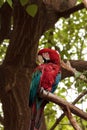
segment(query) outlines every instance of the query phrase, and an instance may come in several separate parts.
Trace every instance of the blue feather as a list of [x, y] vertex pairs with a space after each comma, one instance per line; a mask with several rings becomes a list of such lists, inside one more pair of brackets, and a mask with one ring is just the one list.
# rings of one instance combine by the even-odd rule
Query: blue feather
[[30, 106], [34, 103], [37, 93], [40, 81], [40, 79], [42, 72], [38, 70], [33, 73], [31, 82], [30, 87], [30, 91], [29, 102], [29, 106]]
[[55, 89], [56, 91], [57, 86], [61, 79], [61, 73], [59, 73], [56, 77], [54, 84], [53, 84], [51, 92], [54, 93]]

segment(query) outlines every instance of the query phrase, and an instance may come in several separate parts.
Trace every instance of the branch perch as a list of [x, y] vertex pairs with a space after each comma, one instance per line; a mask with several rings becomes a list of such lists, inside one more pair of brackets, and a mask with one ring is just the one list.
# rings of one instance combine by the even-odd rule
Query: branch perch
[[82, 73], [78, 71], [74, 68], [72, 67], [70, 61], [68, 61], [65, 63], [62, 59], [61, 61], [61, 66], [64, 70], [65, 69], [73, 74], [73, 77], [74, 75], [76, 79], [80, 79], [84, 81], [86, 83], [87, 83], [87, 79], [85, 75]]
[[67, 111], [65, 111], [65, 113], [69, 120], [71, 124], [75, 130], [82, 130], [76, 121], [76, 120], [72, 115], [70, 110], [68, 106], [67, 107]]
[[[57, 123], [58, 125], [60, 121], [64, 118], [65, 114], [64, 112], [57, 120], [56, 118], [56, 121], [50, 129], [50, 130], [54, 130], [57, 125]], [[72, 103], [74, 105], [84, 96], [87, 94], [87, 91], [83, 91]]]
[[41, 89], [39, 93], [39, 96], [44, 99], [55, 103], [66, 110], [67, 109], [67, 105], [68, 106], [71, 112], [76, 115], [84, 119], [85, 120], [87, 120], [87, 113], [81, 110], [72, 104], [57, 96], [53, 94], [42, 89]]

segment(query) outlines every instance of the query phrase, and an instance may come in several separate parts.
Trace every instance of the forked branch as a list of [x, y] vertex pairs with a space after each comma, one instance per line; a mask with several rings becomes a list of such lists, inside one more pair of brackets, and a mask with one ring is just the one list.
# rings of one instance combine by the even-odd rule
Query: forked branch
[[[55, 128], [60, 122], [63, 118], [64, 118], [65, 114], [64, 112], [55, 122], [53, 126], [52, 126], [50, 130], [54, 130]], [[87, 91], [83, 91], [72, 103], [74, 105], [84, 96], [87, 94]]]
[[82, 130], [76, 121], [76, 120], [72, 115], [70, 110], [68, 106], [67, 107], [67, 111], [66, 109], [65, 113], [69, 120], [71, 124], [75, 130]]
[[76, 115], [84, 119], [85, 120], [87, 120], [87, 113], [81, 110], [77, 107], [63, 99], [53, 94], [42, 89], [41, 90], [39, 93], [39, 96], [44, 99], [55, 103], [61, 107], [65, 110], [67, 110], [67, 106], [68, 106], [71, 112]]

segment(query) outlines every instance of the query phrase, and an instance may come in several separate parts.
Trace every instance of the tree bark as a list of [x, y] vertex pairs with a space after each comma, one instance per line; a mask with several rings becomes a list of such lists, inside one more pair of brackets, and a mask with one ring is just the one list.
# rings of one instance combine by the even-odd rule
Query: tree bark
[[53, 7], [56, 11], [57, 10], [61, 12], [65, 12], [64, 11], [69, 9], [75, 6], [75, 5], [77, 1], [78, 0], [67, 0], [69, 1], [65, 0], [61, 0], [63, 1], [57, 0], [43, 0], [43, 2], [47, 5], [52, 6], [52, 9]]
[[[43, 32], [43, 18], [42, 20], [43, 14], [43, 10], [38, 12], [36, 16], [33, 18], [26, 13], [25, 9], [21, 6], [19, 2], [15, 2], [14, 0], [14, 9], [13, 16], [14, 22], [13, 27], [13, 31], [11, 39], [9, 46], [7, 50], [6, 56], [2, 66], [3, 66], [2, 69], [3, 71], [5, 84], [2, 84], [1, 96], [1, 100], [3, 105], [4, 117], [4, 130], [28, 130], [29, 126], [30, 118], [30, 110], [28, 105], [29, 91], [29, 86], [31, 78], [32, 72], [35, 66], [35, 62], [38, 44], [39, 39], [41, 35]], [[44, 130], [46, 129], [45, 124], [45, 122], [44, 122], [41, 127], [43, 128], [40, 128]], [[1, 89], [1, 85], [0, 87]]]

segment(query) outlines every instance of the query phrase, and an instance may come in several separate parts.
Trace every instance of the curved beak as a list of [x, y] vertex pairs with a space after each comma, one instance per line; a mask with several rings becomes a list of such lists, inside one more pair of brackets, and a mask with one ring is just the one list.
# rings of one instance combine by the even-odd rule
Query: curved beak
[[44, 63], [43, 58], [41, 55], [38, 55], [36, 59], [36, 63], [39, 64], [39, 65]]

